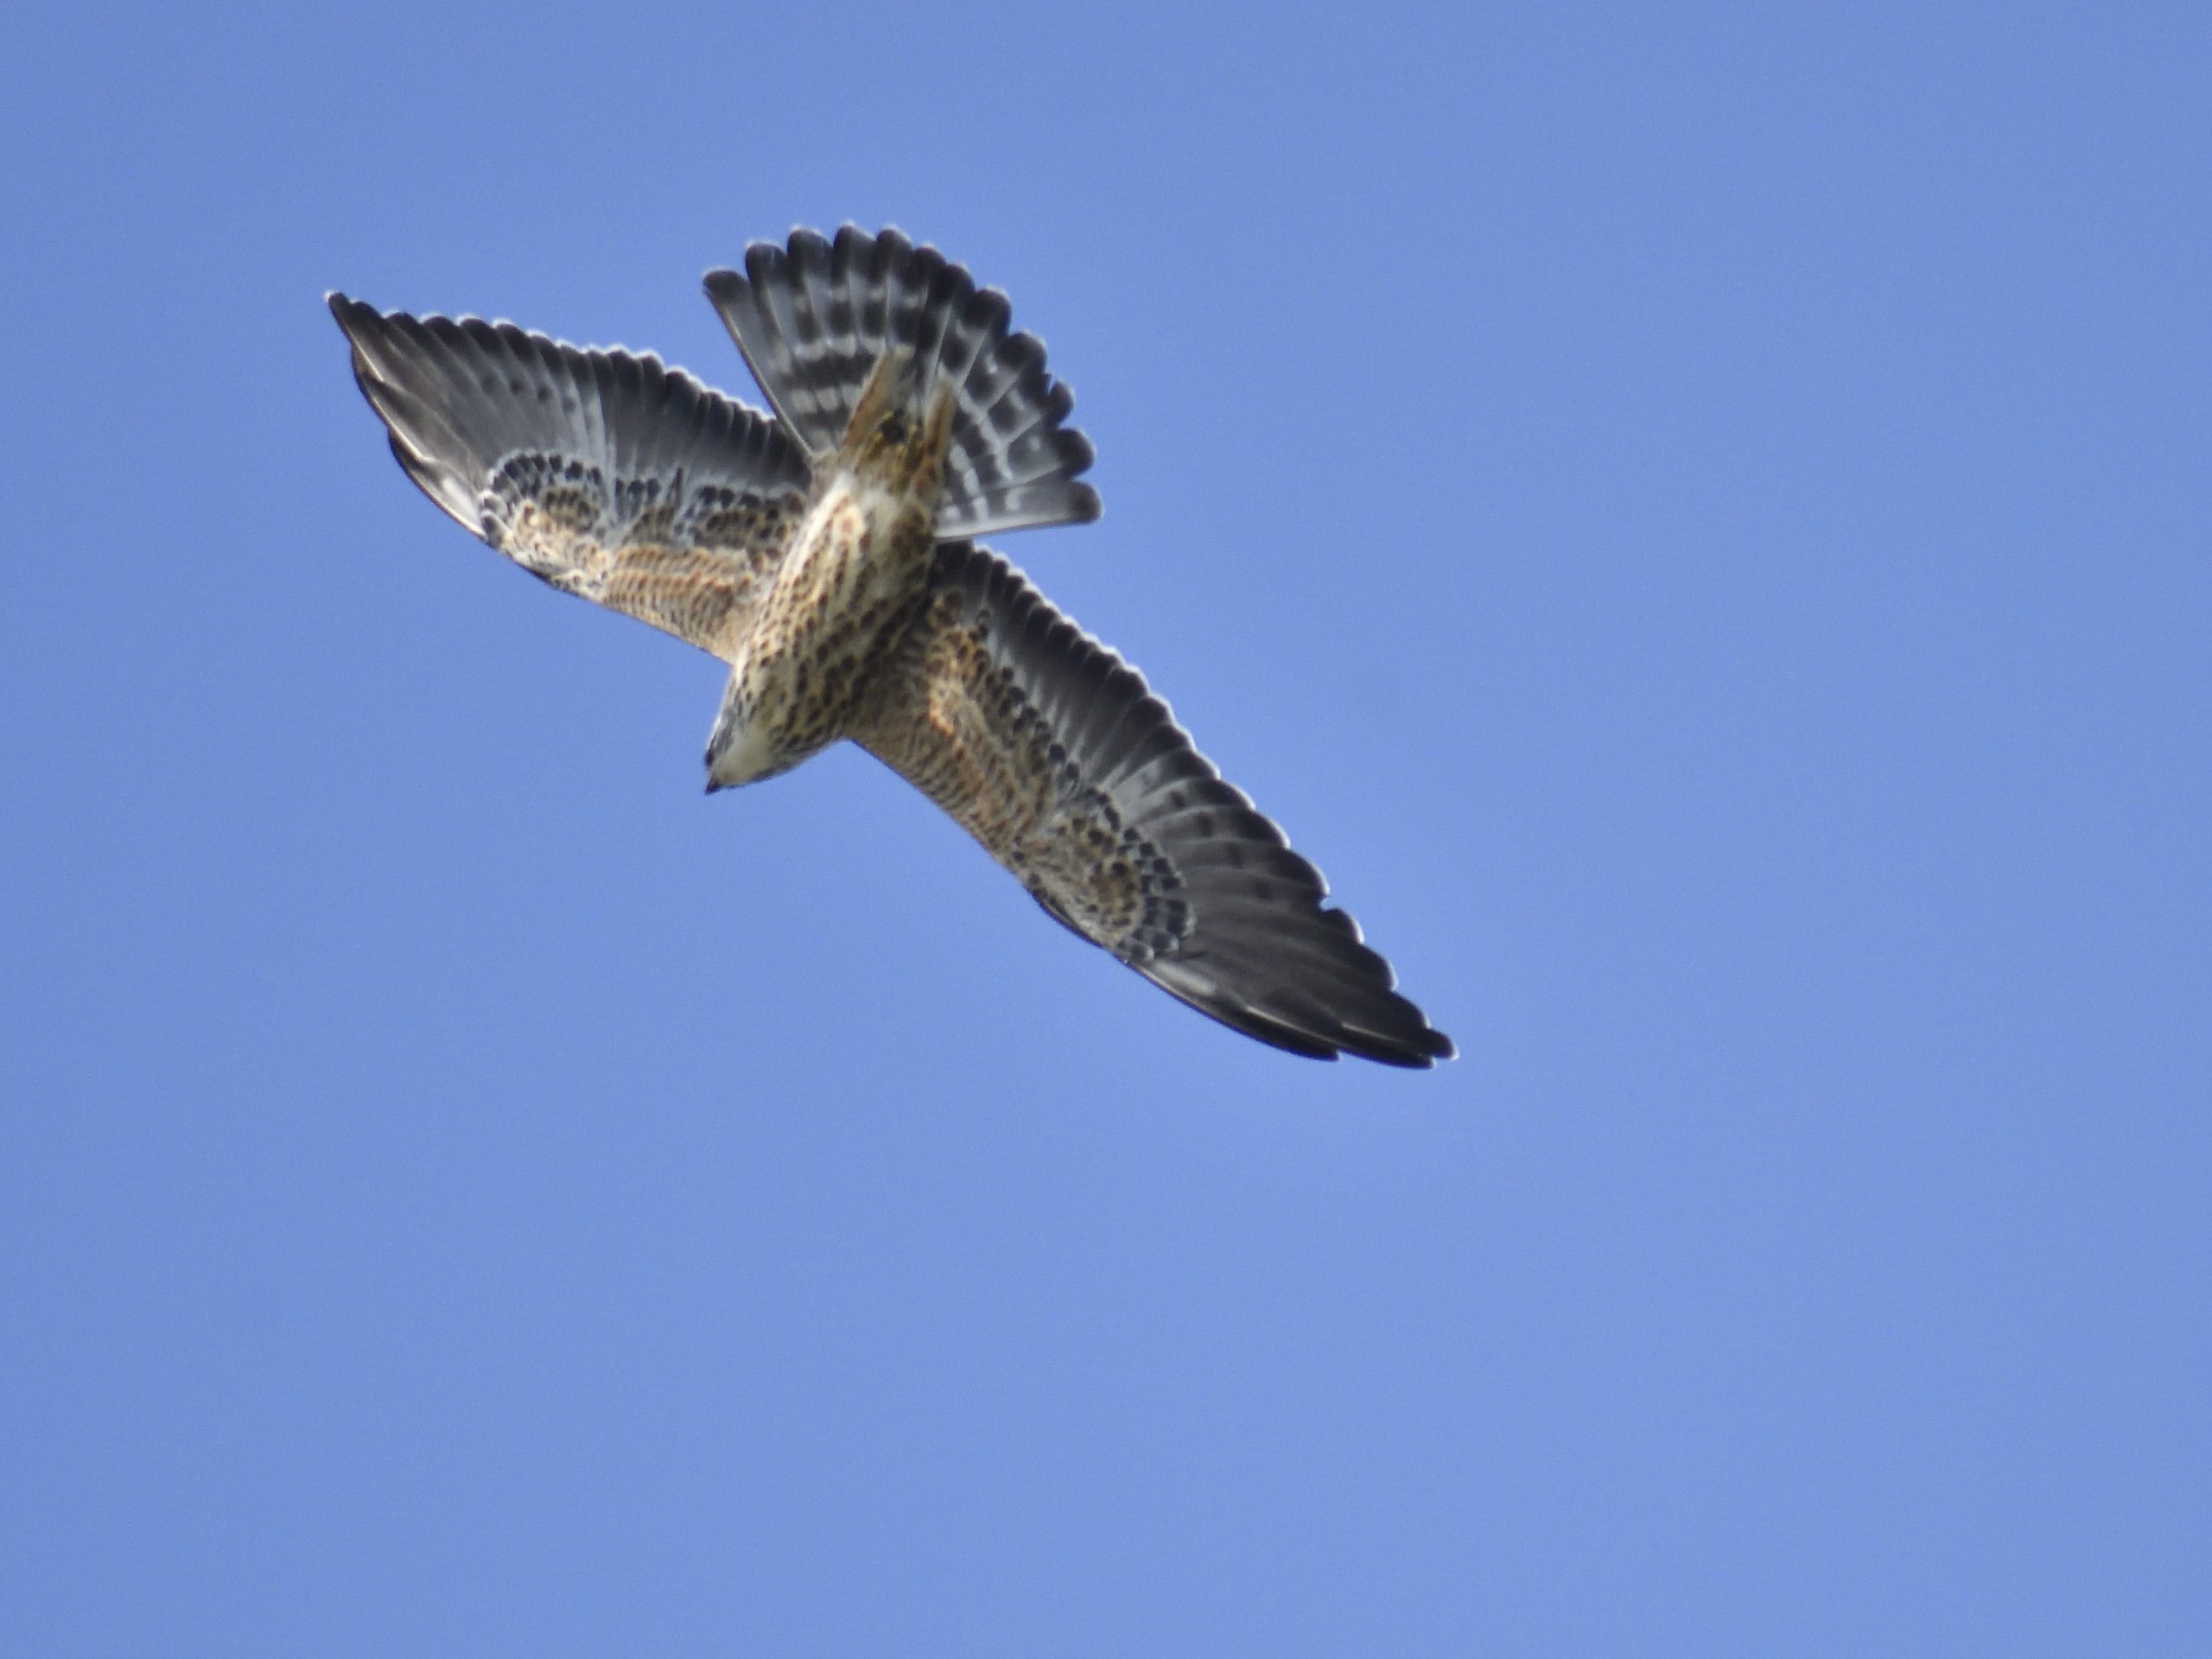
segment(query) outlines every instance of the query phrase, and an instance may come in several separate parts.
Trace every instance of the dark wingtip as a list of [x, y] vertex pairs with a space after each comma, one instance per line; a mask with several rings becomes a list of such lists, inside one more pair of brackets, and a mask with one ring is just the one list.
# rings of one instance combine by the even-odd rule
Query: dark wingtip
[[1382, 1062], [1411, 1069], [1429, 1070], [1440, 1063], [1455, 1060], [1459, 1058], [1458, 1050], [1451, 1039], [1443, 1033], [1432, 1028], [1426, 1031], [1414, 1041], [1415, 1046], [1397, 1055], [1377, 1054], [1370, 1057]]
[[1331, 1033], [1330, 1039], [1341, 1045], [1342, 1052], [1380, 1064], [1408, 1070], [1431, 1070], [1440, 1062], [1456, 1059], [1459, 1053], [1449, 1038], [1442, 1033], [1425, 1027], [1418, 1033], [1404, 1038], [1366, 1041], [1341, 1033]]
[[377, 320], [381, 316], [373, 308], [334, 289], [325, 293], [325, 302], [337, 323], [350, 339], [355, 336], [359, 324]]

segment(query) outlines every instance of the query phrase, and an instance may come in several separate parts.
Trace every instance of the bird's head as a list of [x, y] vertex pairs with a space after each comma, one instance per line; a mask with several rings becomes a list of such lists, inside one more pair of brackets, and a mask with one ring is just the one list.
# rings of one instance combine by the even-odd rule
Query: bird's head
[[764, 737], [758, 725], [747, 720], [736, 686], [733, 682], [719, 711], [705, 750], [707, 794], [763, 779], [789, 770], [806, 756], [783, 752]]

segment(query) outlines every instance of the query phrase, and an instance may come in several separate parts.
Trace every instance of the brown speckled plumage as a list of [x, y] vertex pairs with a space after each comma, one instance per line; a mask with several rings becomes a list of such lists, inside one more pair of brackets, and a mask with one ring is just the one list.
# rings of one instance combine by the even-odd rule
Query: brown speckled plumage
[[859, 702], [914, 615], [935, 545], [934, 522], [951, 427], [950, 394], [937, 391], [924, 418], [911, 423], [901, 386], [906, 360], [887, 351], [840, 449], [817, 460], [811, 501], [755, 604], [708, 748], [709, 790], [757, 780], [785, 770], [849, 734]]
[[1181, 915], [1172, 896], [1172, 874], [1138, 831], [1122, 827], [1109, 800], [1086, 785], [1007, 666], [989, 651], [989, 618], [965, 614], [957, 591], [934, 593], [899, 652], [884, 664], [849, 734], [941, 806], [1065, 924], [1127, 961], [1170, 947], [1180, 931]]
[[1007, 302], [931, 250], [847, 227], [832, 244], [808, 232], [749, 251], [746, 273], [712, 273], [708, 291], [777, 410], [762, 416], [644, 356], [577, 349], [505, 324], [389, 315], [335, 295], [331, 306], [353, 345], [356, 376], [410, 475], [451, 516], [551, 585], [649, 622], [733, 665], [707, 752], [709, 790], [773, 776], [841, 738], [856, 741], [949, 812], [1057, 918], [1194, 1007], [1258, 1039], [1299, 1053], [1425, 1067], [1453, 1050], [1408, 1001], [1310, 864], [1208, 763], [1132, 668], [1078, 630], [973, 533], [1096, 518], [1089, 442], [1065, 423], [1072, 399], [1045, 371], [1042, 346], [1008, 328]]

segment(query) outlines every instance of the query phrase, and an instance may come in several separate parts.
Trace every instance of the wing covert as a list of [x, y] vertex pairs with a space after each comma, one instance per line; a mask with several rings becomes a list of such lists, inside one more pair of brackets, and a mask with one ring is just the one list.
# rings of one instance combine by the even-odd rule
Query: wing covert
[[353, 346], [354, 372], [364, 395], [388, 429], [395, 457], [429, 498], [465, 527], [551, 585], [639, 619], [728, 660], [747, 626], [752, 596], [803, 511], [810, 474], [805, 454], [773, 418], [735, 403], [651, 355], [577, 348], [502, 322], [389, 314], [334, 293], [330, 308]]
[[1323, 878], [1203, 755], [1136, 671], [1060, 613], [1006, 560], [966, 542], [939, 547], [923, 611], [852, 735], [955, 817], [1058, 919], [1193, 1007], [1264, 1043], [1319, 1058], [1346, 1052], [1396, 1065], [1427, 1066], [1455, 1052], [1414, 1005], [1396, 993], [1389, 963], [1365, 945], [1350, 914], [1325, 906]]

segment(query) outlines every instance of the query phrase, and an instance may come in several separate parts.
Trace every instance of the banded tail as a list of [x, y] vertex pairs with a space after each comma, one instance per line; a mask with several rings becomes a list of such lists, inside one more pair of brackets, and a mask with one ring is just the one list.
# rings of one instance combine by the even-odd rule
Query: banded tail
[[1072, 410], [1072, 394], [1046, 371], [1044, 346], [1032, 334], [1009, 331], [1010, 304], [1002, 292], [977, 287], [966, 270], [893, 229], [872, 235], [848, 224], [830, 242], [811, 230], [795, 230], [785, 247], [758, 242], [747, 250], [745, 271], [715, 270], [705, 278], [708, 294], [774, 409], [813, 455], [839, 449], [851, 427], [864, 388], [887, 349], [909, 354], [927, 408], [939, 388], [951, 391], [951, 431], [937, 534], [946, 542], [995, 531], [1096, 519], [1101, 509], [1096, 490], [1079, 480], [1096, 454], [1086, 436], [1064, 423]]

